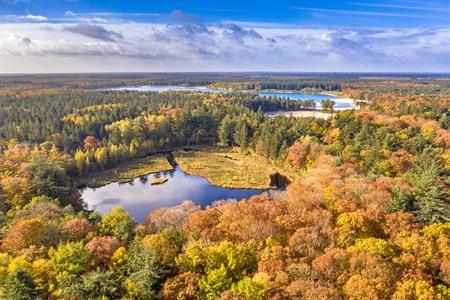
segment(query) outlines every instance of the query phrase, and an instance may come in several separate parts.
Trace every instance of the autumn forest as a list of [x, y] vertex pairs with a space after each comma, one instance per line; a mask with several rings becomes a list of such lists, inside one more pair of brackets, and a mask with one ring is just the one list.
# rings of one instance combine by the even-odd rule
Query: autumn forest
[[[0, 77], [0, 299], [253, 299], [450, 299], [450, 80], [448, 76], [424, 74], [212, 74], [204, 73], [140, 74], [33, 75]], [[106, 185], [173, 168], [176, 163], [188, 174], [200, 176], [216, 187], [262, 190], [248, 199], [222, 199], [203, 206], [188, 198], [176, 205], [159, 204], [140, 222], [123, 206], [115, 205], [105, 213], [98, 212], [81, 196], [82, 187]], [[121, 86], [156, 86], [206, 87], [227, 92], [182, 91], [145, 92], [124, 90]], [[330, 95], [321, 107], [312, 100], [299, 100], [257, 94], [260, 90], [296, 92], [313, 95]], [[340, 99], [354, 99], [352, 109], [336, 109], [333, 104]], [[318, 112], [318, 116], [269, 115], [270, 112], [312, 112]], [[153, 183], [163, 189], [166, 184], [164, 179]]]

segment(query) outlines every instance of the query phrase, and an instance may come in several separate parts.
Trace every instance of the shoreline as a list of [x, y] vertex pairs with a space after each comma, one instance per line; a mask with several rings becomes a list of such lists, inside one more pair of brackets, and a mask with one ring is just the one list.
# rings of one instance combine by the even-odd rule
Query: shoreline
[[[184, 166], [184, 157], [193, 155], [201, 161], [203, 156], [207, 156], [217, 164], [221, 165], [219, 156], [233, 156], [232, 160], [226, 163], [237, 160], [244, 163], [248, 157], [234, 157], [235, 154], [233, 148], [223, 148], [206, 145], [193, 145], [188, 147], [179, 147], [166, 152], [172, 153], [172, 158], [168, 157], [167, 154], [156, 153], [152, 153], [144, 157], [138, 158], [134, 160], [125, 162], [113, 168], [105, 169], [101, 171], [77, 180], [76, 185], [77, 189], [81, 191], [85, 189], [97, 189], [114, 183], [123, 184], [129, 183], [140, 177], [163, 172], [174, 172], [178, 166], [184, 174], [201, 177], [205, 178], [210, 185], [221, 188], [232, 189], [239, 189], [269, 191], [275, 188], [271, 185], [270, 174], [277, 172], [282, 172], [282, 168], [271, 166], [273, 168], [272, 172], [267, 173], [267, 178], [264, 178], [265, 184], [254, 185], [251, 181], [257, 177], [250, 179], [248, 173], [244, 171], [244, 177], [237, 177], [242, 180], [231, 184], [222, 181], [221, 177], [216, 174], [212, 173], [207, 174], [193, 167], [189, 164]], [[170, 161], [175, 160], [176, 166]], [[203, 166], [207, 165], [205, 160]], [[221, 154], [217, 155], [210, 156], [212, 154]], [[178, 159], [183, 162], [179, 163]]]
[[336, 113], [328, 113], [317, 110], [311, 111], [313, 110], [309, 110], [305, 111], [281, 111], [269, 112], [265, 113], [265, 116], [270, 117], [282, 116], [302, 118], [313, 117], [327, 120], [328, 119], [332, 118], [335, 114]]
[[79, 178], [76, 183], [76, 187], [81, 190], [85, 188], [97, 188], [114, 183], [128, 183], [139, 177], [149, 175], [147, 174], [162, 172], [169, 172], [174, 170], [173, 165], [172, 167], [165, 156], [165, 155], [154, 153], [156, 154], [150, 154], [144, 157], [134, 159], [130, 161], [124, 162], [115, 167], [105, 169], [99, 172]]

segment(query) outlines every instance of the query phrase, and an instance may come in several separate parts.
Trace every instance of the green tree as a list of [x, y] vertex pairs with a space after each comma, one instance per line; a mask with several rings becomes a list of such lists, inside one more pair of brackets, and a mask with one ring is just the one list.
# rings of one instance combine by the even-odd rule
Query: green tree
[[5, 285], [5, 299], [23, 300], [38, 299], [38, 292], [32, 278], [30, 274], [23, 270], [19, 268], [9, 274], [7, 277]]
[[221, 293], [230, 288], [232, 283], [232, 279], [228, 276], [226, 268], [223, 265], [219, 268], [210, 270], [205, 277], [200, 280], [199, 285], [200, 289], [204, 294], [206, 299], [211, 300], [218, 299]]
[[325, 112], [333, 112], [334, 110], [334, 108], [335, 102], [329, 99], [325, 99], [321, 101], [322, 110]]
[[82, 293], [84, 299], [119, 299], [121, 295], [121, 291], [120, 282], [116, 281], [113, 277], [112, 273], [108, 271], [94, 271], [82, 277]]
[[63, 166], [58, 162], [42, 155], [37, 155], [33, 160], [28, 169], [32, 177], [31, 184], [35, 195], [45, 195], [53, 198], [64, 199], [69, 193], [68, 183], [69, 179]]
[[228, 115], [226, 115], [222, 120], [219, 126], [218, 131], [218, 135], [219, 143], [222, 145], [226, 146], [230, 146], [232, 145], [234, 140], [233, 137], [235, 129], [235, 121]]
[[441, 169], [437, 161], [427, 154], [421, 156], [418, 162], [411, 171], [408, 177], [408, 181], [412, 187], [411, 190], [411, 196], [413, 200], [413, 212], [417, 221], [423, 224], [430, 224], [440, 222], [445, 222], [450, 220], [450, 212], [448, 204], [444, 203], [447, 196], [440, 182], [440, 175]]
[[134, 236], [132, 231], [135, 225], [135, 223], [131, 216], [120, 206], [116, 206], [103, 216], [101, 221], [98, 226], [99, 232], [103, 235], [114, 236], [124, 241], [129, 240]]
[[138, 241], [133, 242], [127, 255], [126, 266], [128, 276], [125, 282], [125, 286], [128, 298], [135, 299], [151, 299], [155, 294], [157, 285], [164, 274], [156, 265], [153, 258], [144, 250]]
[[235, 127], [235, 131], [233, 135], [234, 141], [236, 144], [240, 146], [241, 151], [244, 151], [248, 146], [249, 138], [250, 134], [250, 130], [249, 126], [246, 121], [241, 119], [237, 122]]
[[395, 212], [400, 210], [407, 211], [411, 211], [412, 207], [412, 200], [411, 198], [408, 194], [403, 188], [396, 186], [393, 188], [392, 195], [392, 199], [389, 207], [392, 212]]
[[80, 276], [85, 272], [89, 265], [89, 252], [85, 248], [81, 242], [77, 243], [70, 243], [58, 245], [57, 249], [51, 248], [49, 251], [49, 255], [53, 269], [56, 273], [57, 288], [54, 294], [59, 297], [76, 297], [81, 296], [81, 281]]
[[254, 300], [260, 300], [264, 299], [264, 294], [267, 288], [267, 284], [265, 282], [261, 281], [254, 280], [249, 277], [245, 277], [237, 283], [232, 285], [231, 289], [234, 295], [241, 296], [245, 297], [245, 299]]

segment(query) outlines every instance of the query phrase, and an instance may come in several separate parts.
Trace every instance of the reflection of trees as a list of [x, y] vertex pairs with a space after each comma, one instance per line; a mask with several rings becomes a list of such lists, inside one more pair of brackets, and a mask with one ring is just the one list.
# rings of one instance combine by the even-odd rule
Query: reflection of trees
[[139, 179], [140, 183], [144, 185], [145, 184], [148, 182], [148, 178], [146, 174], [145, 176], [143, 176], [139, 177]]
[[166, 170], [168, 171], [163, 171], [158, 174], [160, 174], [165, 177], [168, 177], [173, 178], [175, 175], [176, 170]]

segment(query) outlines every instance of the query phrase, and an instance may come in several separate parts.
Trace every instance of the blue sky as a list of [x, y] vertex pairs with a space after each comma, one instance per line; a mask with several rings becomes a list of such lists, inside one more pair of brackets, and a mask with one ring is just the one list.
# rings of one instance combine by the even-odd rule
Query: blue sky
[[388, 1], [353, 0], [343, 1], [167, 1], [95, 1], [73, 0], [0, 0], [0, 33], [3, 37], [0, 41], [0, 72], [50, 72], [131, 71], [331, 71], [450, 72], [450, 0], [421, 1], [408, 0]]

